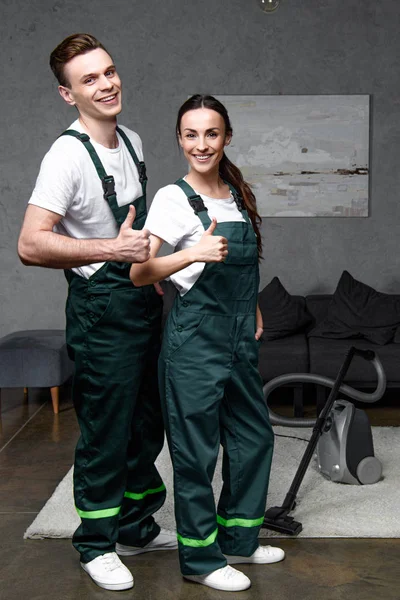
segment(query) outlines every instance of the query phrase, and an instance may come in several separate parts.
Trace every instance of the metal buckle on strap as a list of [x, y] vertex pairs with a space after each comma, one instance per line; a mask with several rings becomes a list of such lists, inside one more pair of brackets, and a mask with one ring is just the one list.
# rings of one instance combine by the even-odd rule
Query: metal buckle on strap
[[142, 161], [140, 162], [139, 162], [137, 166], [139, 175], [139, 181], [141, 184], [145, 181], [147, 181], [146, 166], [144, 162]]
[[236, 193], [233, 194], [233, 195], [235, 203], [240, 211], [244, 209], [245, 205], [242, 197]]
[[115, 194], [115, 183], [113, 175], [109, 176], [107, 175], [101, 179], [104, 193], [103, 196], [106, 201], [109, 197]]
[[201, 197], [197, 195], [193, 196], [188, 197], [188, 201], [190, 205], [193, 209], [196, 215], [200, 212], [202, 211], [206, 211], [208, 210], [205, 206], [203, 201]]

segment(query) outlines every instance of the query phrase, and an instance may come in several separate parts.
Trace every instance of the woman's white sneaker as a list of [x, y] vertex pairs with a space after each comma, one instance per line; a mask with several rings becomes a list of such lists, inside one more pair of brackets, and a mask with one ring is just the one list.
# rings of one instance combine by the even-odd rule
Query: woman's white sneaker
[[285, 552], [281, 548], [269, 546], [262, 546], [260, 545], [252, 555], [248, 557], [243, 556], [229, 555], [225, 555], [227, 560], [228, 564], [239, 564], [243, 563], [256, 564], [270, 564], [275, 563], [281, 561], [285, 558]]
[[95, 583], [100, 587], [105, 589], [118, 591], [132, 588], [134, 584], [133, 576], [129, 570], [121, 561], [115, 551], [99, 556], [87, 563], [80, 563], [82, 568], [86, 571]]
[[243, 573], [227, 565], [224, 567], [207, 574], [201, 575], [183, 575], [184, 578], [202, 584], [211, 588], [223, 591], [240, 591], [248, 589], [251, 585], [250, 579]]

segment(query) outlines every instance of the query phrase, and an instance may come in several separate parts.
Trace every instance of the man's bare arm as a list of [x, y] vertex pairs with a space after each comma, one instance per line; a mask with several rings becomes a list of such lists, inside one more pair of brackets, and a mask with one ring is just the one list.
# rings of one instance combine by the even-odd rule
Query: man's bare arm
[[139, 231], [133, 230], [132, 226], [135, 216], [135, 209], [131, 205], [127, 218], [121, 226], [118, 237], [109, 239], [75, 239], [53, 232], [53, 227], [63, 218], [58, 214], [34, 205], [28, 205], [18, 241], [18, 254], [24, 265], [39, 266], [53, 268], [71, 268], [99, 262], [114, 261], [131, 263], [138, 262], [144, 262], [149, 259], [150, 252], [149, 231], [144, 229]]

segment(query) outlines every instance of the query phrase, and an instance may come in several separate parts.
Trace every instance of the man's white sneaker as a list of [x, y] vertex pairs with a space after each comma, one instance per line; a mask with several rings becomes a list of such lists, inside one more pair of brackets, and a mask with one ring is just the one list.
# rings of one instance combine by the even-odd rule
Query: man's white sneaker
[[152, 551], [172, 550], [177, 549], [178, 545], [176, 533], [167, 530], [161, 529], [157, 537], [155, 538], [143, 547], [129, 546], [117, 543], [116, 546], [116, 551], [118, 555], [126, 556], [130, 556]]
[[243, 556], [229, 555], [225, 555], [227, 560], [228, 564], [238, 564], [242, 563], [257, 564], [270, 564], [275, 563], [281, 561], [285, 558], [285, 552], [281, 549], [277, 547], [267, 546], [262, 546], [260, 545], [252, 555], [248, 557]]
[[115, 552], [111, 552], [100, 556], [87, 563], [80, 563], [82, 568], [86, 571], [95, 583], [102, 588], [109, 590], [124, 590], [132, 588], [134, 584], [133, 576], [129, 570], [121, 561]]
[[199, 583], [214, 589], [225, 591], [240, 591], [248, 589], [251, 585], [250, 579], [243, 573], [228, 565], [224, 567], [207, 574], [201, 575], [183, 575], [183, 577], [194, 582]]

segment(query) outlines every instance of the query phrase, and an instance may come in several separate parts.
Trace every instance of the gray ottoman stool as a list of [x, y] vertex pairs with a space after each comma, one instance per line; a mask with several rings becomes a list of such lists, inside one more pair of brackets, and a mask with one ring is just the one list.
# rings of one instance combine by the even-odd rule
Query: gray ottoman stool
[[73, 373], [74, 363], [68, 358], [64, 330], [29, 330], [15, 332], [0, 338], [0, 388], [8, 388], [23, 387], [26, 396], [29, 387], [50, 388], [54, 414], [59, 412], [59, 388]]

